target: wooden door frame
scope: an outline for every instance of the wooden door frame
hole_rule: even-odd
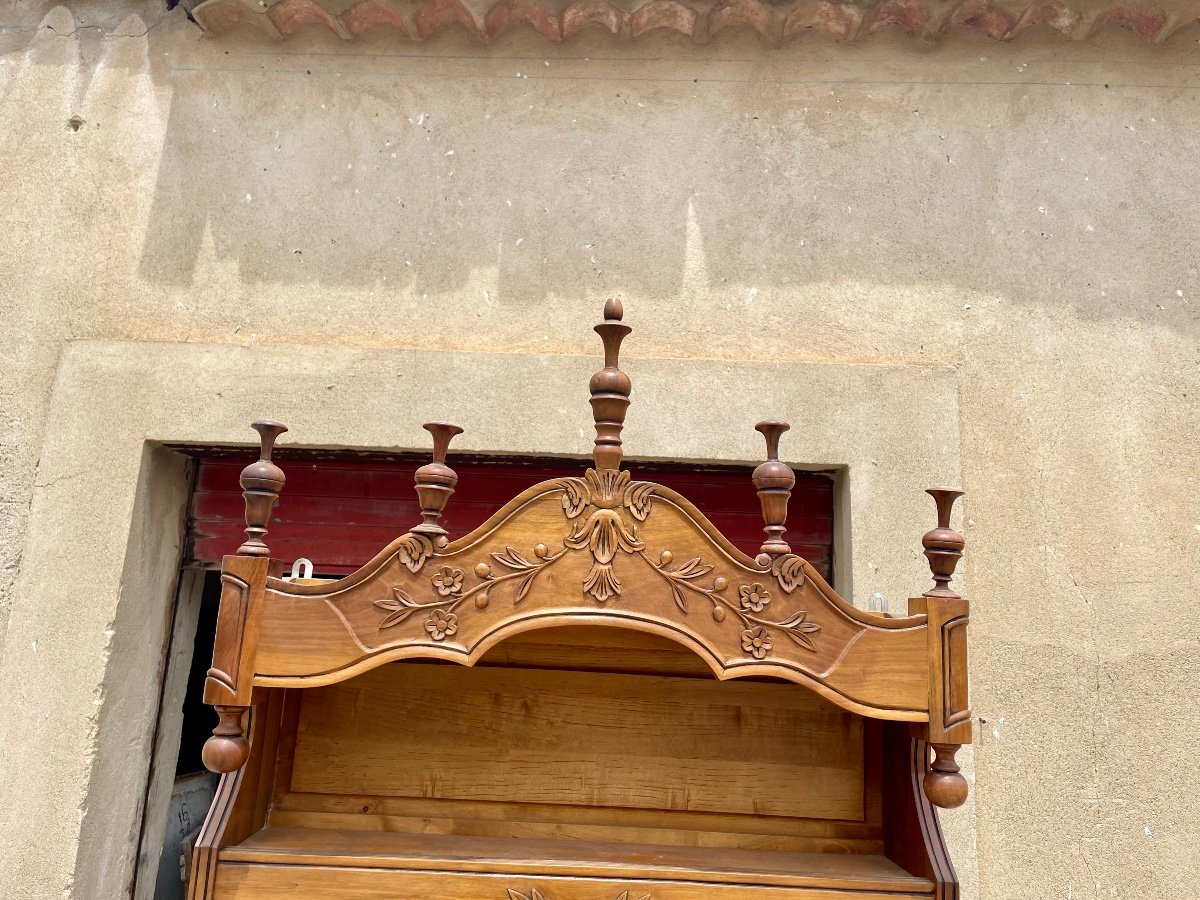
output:
[[[181,570],[168,641],[163,650],[162,684],[153,746],[148,773],[140,832],[138,857],[131,888],[132,900],[153,900],[164,841],[170,800],[176,776],[176,766],[183,722],[182,708],[191,669],[195,639],[206,577],[206,569],[185,566]]]

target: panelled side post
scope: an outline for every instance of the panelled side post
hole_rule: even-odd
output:
[[[219,721],[202,752],[203,762],[211,771],[225,773],[237,770],[245,763],[249,753],[249,745],[246,735],[246,715],[252,701],[253,664],[264,590],[268,576],[282,575],[282,563],[271,559],[264,540],[271,515],[285,481],[284,473],[271,459],[275,441],[288,428],[277,422],[257,421],[252,426],[260,435],[260,458],[245,468],[240,478],[245,503],[246,539],[235,556],[226,556],[222,562],[222,589],[212,663],[206,677],[204,700],[216,709]]]
[[[953,505],[963,492],[954,489],[934,488],[926,491],[934,498],[937,510],[937,527],[924,535],[923,544],[934,579],[934,586],[919,599],[910,602],[910,613],[924,610],[928,618],[930,681],[928,740],[934,756],[923,779],[923,789],[930,802],[942,808],[958,807],[967,800],[968,786],[955,759],[958,748],[972,740],[971,714],[968,694],[966,629],[969,618],[969,603],[950,587],[950,582],[965,545],[963,537],[949,527]]]

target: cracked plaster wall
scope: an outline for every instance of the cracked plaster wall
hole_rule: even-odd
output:
[[[590,328],[603,297],[620,291],[637,328],[631,356],[950,366],[957,372],[976,715],[974,831],[945,814],[964,853],[978,851],[967,894],[986,900],[1183,897],[1200,876],[1200,771],[1193,730],[1200,664],[1195,598],[1200,587],[1198,253],[1196,39],[1182,33],[1157,46],[1113,28],[1078,46],[1026,30],[1018,47],[953,33],[934,46],[897,33],[877,34],[851,47],[818,37],[769,51],[737,32],[701,48],[666,34],[619,46],[592,32],[554,48],[517,31],[485,47],[450,32],[417,46],[380,33],[346,45],[318,30],[275,46],[238,33],[213,41],[155,3],[77,3],[68,8],[0,1],[0,235],[0,368],[0,632],[8,635],[0,668],[38,664],[26,641],[20,586],[45,575],[21,569],[29,510],[59,486],[40,483],[38,461],[72,425],[47,426],[47,408],[64,345],[82,339],[595,354]],[[97,848],[74,849],[68,827],[28,856],[28,824],[9,818],[0,840],[0,885],[10,897],[76,897],[71,865],[95,865]],[[0,744],[10,763],[22,746],[19,713],[38,717],[55,696],[5,697]],[[922,582],[919,561],[855,580],[856,596]],[[60,815],[82,822],[87,769],[63,781]],[[921,419],[918,403],[894,414]]]

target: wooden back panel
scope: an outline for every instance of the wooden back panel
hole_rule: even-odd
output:
[[[690,812],[864,821],[865,813],[863,720],[794,685],[770,683],[720,683],[710,679],[532,669],[476,668],[408,663],[385,666],[345,682],[302,692],[291,789],[297,792]]]

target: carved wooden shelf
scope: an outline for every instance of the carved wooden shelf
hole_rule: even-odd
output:
[[[197,846],[190,900],[260,900],[287,897],[441,900],[834,900],[921,897],[954,900],[958,890],[933,807],[961,805],[967,791],[953,754],[971,735],[966,662],[967,603],[950,587],[963,539],[948,526],[956,491],[934,489],[938,526],[923,539],[935,584],[901,619],[868,614],[847,603],[786,542],[787,503],[795,478],[777,451],[787,423],[760,422],[769,456],[752,477],[762,503],[765,539],[757,558],[741,554],[684,496],[622,470],[622,429],[632,385],[617,361],[620,342],[630,331],[612,300],[597,331],[605,343],[605,367],[591,379],[596,465],[582,477],[543,482],[516,497],[479,529],[451,541],[440,521],[459,477],[446,461],[455,426],[433,423],[434,460],[415,473],[422,519],[354,573],[339,580],[287,579],[266,545],[269,516],[286,480],[270,453],[284,426],[259,422],[263,458],[243,472],[248,540],[222,564],[223,589],[214,656],[204,694],[221,719],[205,750],[206,765],[226,774]]]

